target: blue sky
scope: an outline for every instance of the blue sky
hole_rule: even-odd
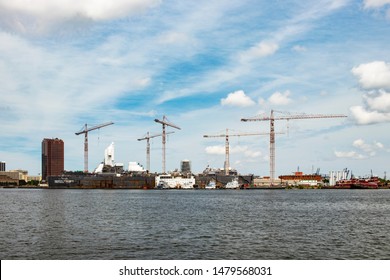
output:
[[[43,138],[62,138],[65,143],[65,170],[83,170],[83,135],[74,135],[86,123],[91,126],[110,121],[116,124],[89,133],[89,170],[95,168],[103,158],[105,148],[113,141],[116,147],[115,160],[126,164],[134,160],[146,166],[146,142],[136,140],[148,133],[161,133],[161,126],[153,120],[165,116],[181,128],[167,138],[167,170],[178,168],[182,159],[190,159],[194,173],[200,172],[208,165],[217,168],[224,166],[224,138],[203,138],[203,134],[221,134],[228,128],[233,134],[269,132],[269,122],[241,122],[240,119],[270,113],[271,109],[282,112],[316,114],[346,114],[348,119],[291,120],[287,125],[285,121],[276,121],[276,130],[287,134],[276,136],[276,175],[289,174],[298,168],[307,174],[320,167],[322,173],[347,168],[357,175],[364,176],[372,171],[380,176],[389,171],[390,134],[388,133],[390,118],[390,0],[248,1],[238,1],[90,0],[37,0],[32,2],[0,0],[0,160],[7,162],[7,169],[27,169],[31,175],[41,173],[41,142]],[[230,165],[241,173],[269,175],[269,136],[230,137]],[[161,171],[161,138],[154,138],[151,143],[151,171]]]

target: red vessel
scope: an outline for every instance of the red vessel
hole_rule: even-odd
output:
[[[378,187],[379,181],[378,177],[371,177],[369,178],[363,178],[359,179],[357,178],[353,178],[349,180],[341,180],[336,182],[336,184],[335,188],[346,189],[377,189]]]

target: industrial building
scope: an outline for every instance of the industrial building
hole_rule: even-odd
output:
[[[0,185],[3,186],[18,186],[22,184],[25,184],[28,180],[28,172],[25,170],[11,170],[7,171],[0,171]]]
[[[48,176],[57,176],[62,174],[64,170],[64,144],[63,140],[57,138],[53,139],[49,139],[45,138],[42,142],[42,179],[46,181]]]
[[[324,183],[322,183],[323,179],[321,175],[317,173],[315,174],[303,174],[303,172],[301,172],[297,171],[290,175],[283,175],[279,176],[279,178],[282,182],[284,184],[290,186],[310,186],[314,187],[316,186],[320,186]]]

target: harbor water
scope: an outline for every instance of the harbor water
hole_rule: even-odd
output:
[[[1,259],[150,259],[339,259],[390,259],[390,190],[109,190],[45,189],[0,189],[0,255]]]

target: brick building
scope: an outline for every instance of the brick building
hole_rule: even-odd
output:
[[[52,176],[61,175],[64,170],[64,144],[63,140],[57,138],[53,139],[49,139],[45,138],[42,142],[42,180],[47,180],[47,176]]]

